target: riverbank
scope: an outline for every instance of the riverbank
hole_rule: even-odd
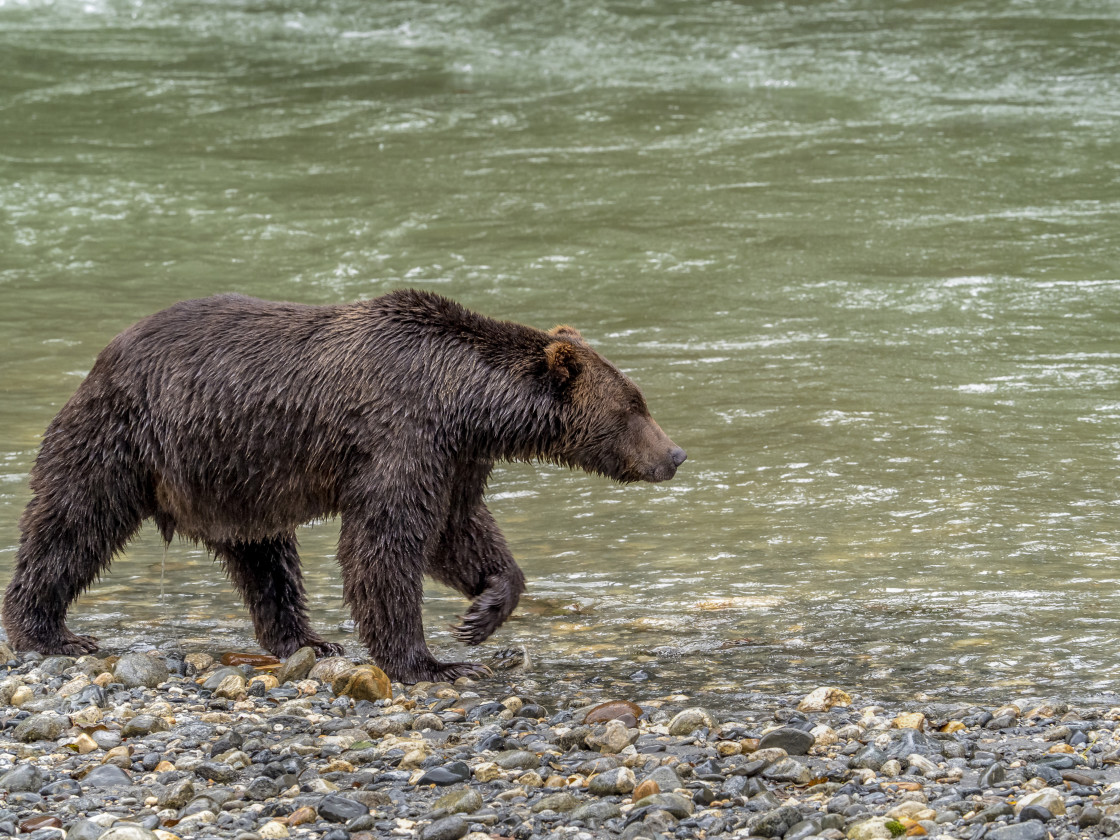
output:
[[[1011,697],[1000,708],[918,700],[883,705],[835,687],[757,700],[746,707],[712,711],[683,694],[647,699],[608,697],[584,680],[537,682],[518,654],[504,662],[515,669],[477,683],[390,685],[378,672],[341,658],[317,660],[305,649],[280,667],[264,658],[226,657],[226,665],[204,654],[155,651],[102,658],[12,656],[0,646],[0,724],[0,833],[75,840],[237,839],[300,837],[327,840],[408,837],[442,840],[489,838],[783,837],[789,840],[925,836],[1001,840],[1113,836],[1120,832],[1120,708]]]

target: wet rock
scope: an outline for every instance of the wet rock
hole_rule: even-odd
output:
[[[797,808],[790,806],[780,806],[759,815],[751,819],[748,824],[751,833],[761,837],[781,837],[795,824],[802,820],[801,812]]]
[[[153,733],[167,731],[167,724],[160,718],[145,714],[140,714],[126,722],[121,728],[121,735],[125,738],[143,737]]]
[[[978,784],[981,789],[990,788],[1005,780],[1006,776],[1006,768],[1001,762],[995,762],[985,769],[979,778]]]
[[[109,788],[133,785],[132,778],[122,769],[112,764],[104,764],[93,769],[80,780],[84,788]]]
[[[157,801],[160,808],[177,810],[182,808],[195,796],[195,789],[192,782],[188,779],[182,779],[171,784],[158,796]]]
[[[296,651],[284,661],[282,665],[273,673],[279,684],[283,684],[292,681],[298,681],[307,678],[316,662],[316,655],[314,649],[310,647],[303,647]],[[347,665],[351,664],[347,660]]]
[[[573,795],[567,792],[561,792],[553,794],[547,795],[532,805],[531,812],[538,813],[545,810],[551,810],[560,813],[566,813],[574,810],[580,805],[580,801]]]
[[[1058,791],[1052,788],[1044,788],[1021,798],[1016,805],[1016,812],[1021,813],[1023,809],[1029,806],[1037,806],[1045,809],[1055,816],[1065,815],[1066,809],[1062,796]]]
[[[355,666],[349,659],[339,656],[322,658],[315,662],[306,676],[307,679],[314,680],[329,685],[333,683],[334,679],[343,673],[352,670]],[[293,678],[288,679],[292,681],[297,681]],[[277,674],[278,680],[281,675]]]
[[[43,713],[30,716],[19,723],[12,734],[17,740],[27,743],[56,739],[67,729],[68,720],[57,715]]]
[[[154,688],[169,679],[169,671],[164,661],[160,658],[141,653],[128,653],[121,656],[114,667],[113,674],[116,680],[121,683],[127,688]]]
[[[0,790],[5,790],[11,792],[37,792],[49,782],[50,777],[47,771],[31,763],[23,763],[15,766],[0,777]]]
[[[453,790],[442,796],[433,803],[433,809],[444,811],[451,814],[462,813],[473,813],[483,807],[483,800],[478,791],[465,787],[457,790]]]
[[[369,809],[361,803],[341,795],[329,794],[322,798],[317,806],[318,815],[329,822],[344,823],[369,813]]]
[[[777,748],[782,749],[789,755],[806,755],[815,742],[815,737],[808,732],[790,727],[781,727],[763,734],[759,744],[759,749]]]
[[[658,793],[643,798],[634,802],[635,807],[649,807],[668,812],[677,819],[684,819],[693,814],[695,807],[692,801],[674,793]]]
[[[97,840],[106,829],[102,826],[88,819],[82,818],[74,822],[69,828],[65,836],[65,840]]]
[[[160,840],[154,832],[136,823],[124,822],[118,822],[101,834],[98,840]]]
[[[1049,833],[1043,823],[1036,821],[1013,824],[1001,827],[990,829],[985,836],[986,840],[1047,840]]]
[[[718,725],[714,717],[704,709],[697,707],[693,707],[681,711],[673,717],[668,726],[669,734],[675,736],[684,736],[689,735],[699,728],[715,729]]]
[[[463,818],[455,815],[434,821],[419,832],[420,840],[458,840],[466,835],[469,830],[469,825]]]
[[[536,769],[540,764],[540,759],[535,753],[523,750],[508,750],[500,753],[495,757],[494,762],[500,767],[507,770],[520,769]]]
[[[620,720],[629,728],[635,727],[643,712],[640,706],[632,702],[623,700],[616,700],[602,703],[590,709],[584,717],[583,723],[587,724],[604,723],[610,720]]]
[[[274,779],[265,776],[261,776],[252,780],[246,789],[245,796],[251,801],[266,801],[279,795],[281,789]]]
[[[785,782],[801,785],[806,785],[813,779],[813,773],[807,765],[792,758],[784,758],[767,767],[762,773],[763,777],[772,781]]]
[[[629,730],[624,722],[618,719],[611,719],[604,726],[595,728],[585,739],[588,747],[599,750],[604,753],[612,754],[619,753],[636,740],[639,735],[637,730]]]
[[[232,781],[238,776],[238,770],[226,763],[207,761],[199,764],[194,768],[194,772],[201,778],[220,783],[227,783]]]
[[[471,778],[471,769],[465,762],[457,761],[443,766],[434,767],[425,772],[417,781],[417,786],[430,785],[445,786],[465,782]],[[534,754],[534,768],[537,761]]]
[[[885,817],[873,817],[855,823],[847,830],[846,837],[850,840],[888,840],[896,834],[888,827],[888,823],[895,824],[894,821],[889,820]]]
[[[887,755],[871,743],[857,752],[850,760],[849,766],[854,769],[868,769],[876,772],[880,770],[888,759]]]
[[[349,696],[356,700],[366,700],[373,701],[392,698],[390,681],[385,673],[374,665],[363,665],[338,675],[332,682],[332,690],[336,696]]]
[[[606,801],[601,802],[591,802],[583,804],[570,812],[570,820],[597,824],[601,824],[609,820],[621,816],[621,811],[617,803]]]
[[[851,697],[840,688],[827,686],[817,688],[798,703],[798,710],[802,712],[825,712],[836,706],[846,707],[851,704]]]
[[[630,792],[636,787],[636,781],[633,771],[626,767],[619,767],[594,776],[588,781],[588,791],[594,795],[601,796],[625,794]]]

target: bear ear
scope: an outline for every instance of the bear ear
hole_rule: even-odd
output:
[[[549,374],[555,378],[560,384],[567,384],[577,376],[582,366],[579,358],[577,349],[569,341],[552,341],[545,349],[545,357]]]
[[[583,337],[579,331],[573,327],[566,325],[558,325],[548,332],[550,336],[566,338],[573,340],[583,341]]]

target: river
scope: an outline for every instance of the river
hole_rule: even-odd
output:
[[[1024,2],[558,2],[549,4],[254,0],[0,0],[0,583],[14,561],[29,472],[42,431],[116,332],[172,301],[226,291],[318,304],[354,300],[404,286],[433,289],[490,315],[537,325],[572,324],[642,386],[655,417],[690,457],[668,485],[627,487],[549,466],[504,464],[490,482],[490,505],[530,580],[519,611],[484,649],[525,645],[542,677],[575,673],[642,694],[809,690],[824,682],[876,696],[1090,695],[1114,690],[1120,677],[1120,12],[1111,0]],[[163,546],[150,525],[73,609],[71,624],[113,648],[173,638],[199,651],[253,648],[251,623],[219,569],[193,544]],[[320,523],[300,533],[316,625],[354,649],[334,561],[337,523]],[[465,655],[444,628],[465,603],[433,584],[425,606],[429,640],[445,659]]]

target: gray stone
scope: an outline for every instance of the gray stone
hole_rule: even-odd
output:
[[[887,758],[893,758],[903,760],[912,754],[918,754],[928,758],[943,758],[943,752],[940,742],[915,729],[908,728],[899,730],[892,736],[892,740],[886,751]]]
[[[815,742],[815,738],[807,732],[790,727],[780,727],[763,735],[759,744],[759,749],[779,748],[785,750],[788,755],[806,755]]]
[[[238,771],[233,767],[225,763],[208,761],[209,762],[203,762],[194,768],[194,772],[199,776],[208,780],[220,783],[227,783],[232,781],[237,777]]]
[[[986,840],[1045,840],[1049,837],[1049,833],[1042,822],[1032,820],[1024,823],[1017,823],[989,830],[985,836]]]
[[[656,783],[662,792],[669,792],[685,786],[676,772],[671,767],[663,766],[655,769],[644,777],[643,781],[652,781]]]
[[[255,778],[251,781],[246,790],[246,798],[252,801],[264,801],[275,797],[279,795],[280,791],[279,785],[272,779],[265,776]]]
[[[98,840],[158,840],[158,836],[154,832],[135,823],[125,822],[117,822],[101,835]]]
[[[978,786],[982,789],[990,788],[1006,779],[1006,768],[1001,762],[995,762],[983,771],[979,779]]]
[[[182,779],[173,783],[158,795],[158,804],[161,809],[181,809],[195,796],[195,788],[190,779]]]
[[[678,794],[672,793],[659,793],[645,797],[634,804],[636,808],[641,807],[649,807],[668,812],[677,819],[684,819],[693,814],[694,808],[692,801]]]
[[[560,813],[564,813],[569,812],[579,807],[580,803],[578,799],[570,793],[566,792],[560,792],[547,795],[532,805],[531,810],[534,814],[546,810],[550,810]]]
[[[222,683],[226,679],[231,676],[243,677],[242,671],[238,668],[230,666],[222,667],[211,673],[209,677],[202,683],[202,688],[211,691],[216,690]]]
[[[31,763],[24,763],[15,766],[0,777],[0,789],[12,792],[37,792],[50,781],[50,776],[46,771]]]
[[[794,825],[802,821],[802,813],[794,806],[781,806],[751,819],[747,824],[751,834],[763,837],[781,837]]]
[[[619,767],[594,776],[588,781],[587,789],[591,794],[601,796],[626,794],[634,790],[636,781],[633,771],[626,767]]]
[[[141,714],[127,721],[121,728],[121,733],[124,738],[141,737],[157,732],[167,731],[167,724],[160,718],[145,714]]]
[[[781,782],[790,782],[801,785],[808,784],[814,777],[809,767],[793,758],[783,758],[766,768],[762,773],[763,778]]]
[[[495,757],[494,762],[503,769],[510,770],[516,769],[535,770],[540,766],[540,757],[535,753],[524,750],[508,750],[500,753]]]
[[[471,776],[471,769],[464,761],[454,761],[446,765],[431,768],[424,773],[417,782],[418,786],[432,785],[445,786],[462,782],[469,780]],[[539,762],[535,762],[532,766],[535,768]]]
[[[467,787],[450,791],[439,798],[433,804],[433,810],[440,810],[451,814],[462,813],[473,813],[483,807],[483,799],[477,790]]]
[[[314,649],[310,647],[302,647],[291,655],[275,673],[276,679],[282,684],[289,681],[296,681],[305,679],[310,672],[316,661],[316,655]]]
[[[84,787],[105,788],[124,786],[131,786],[133,782],[130,776],[122,769],[112,764],[106,764],[96,767],[80,780]]]
[[[74,822],[70,827],[65,836],[65,840],[98,840],[105,830],[103,827],[87,819],[83,818]]]
[[[886,762],[888,758],[884,752],[873,745],[869,744],[855,754],[851,760],[849,766],[854,769],[869,769],[873,771],[878,772]]]
[[[802,820],[789,828],[783,835],[783,840],[802,840],[819,834],[824,830],[821,823],[815,820]]]
[[[570,812],[570,820],[601,824],[606,821],[621,816],[621,811],[617,803],[606,801],[584,803]]]
[[[321,818],[331,822],[344,823],[369,813],[369,809],[364,805],[346,797],[332,793],[324,796],[317,806],[317,812]]]
[[[43,713],[30,716],[19,723],[15,728],[13,736],[16,740],[28,743],[32,742],[57,739],[67,727],[68,720],[57,715]]]
[[[164,661],[160,658],[141,653],[129,653],[121,656],[115,666],[113,673],[116,680],[129,688],[154,688],[169,679],[169,672]]]
[[[469,830],[469,824],[457,814],[438,820],[420,830],[420,840],[458,840],[467,834]]]

